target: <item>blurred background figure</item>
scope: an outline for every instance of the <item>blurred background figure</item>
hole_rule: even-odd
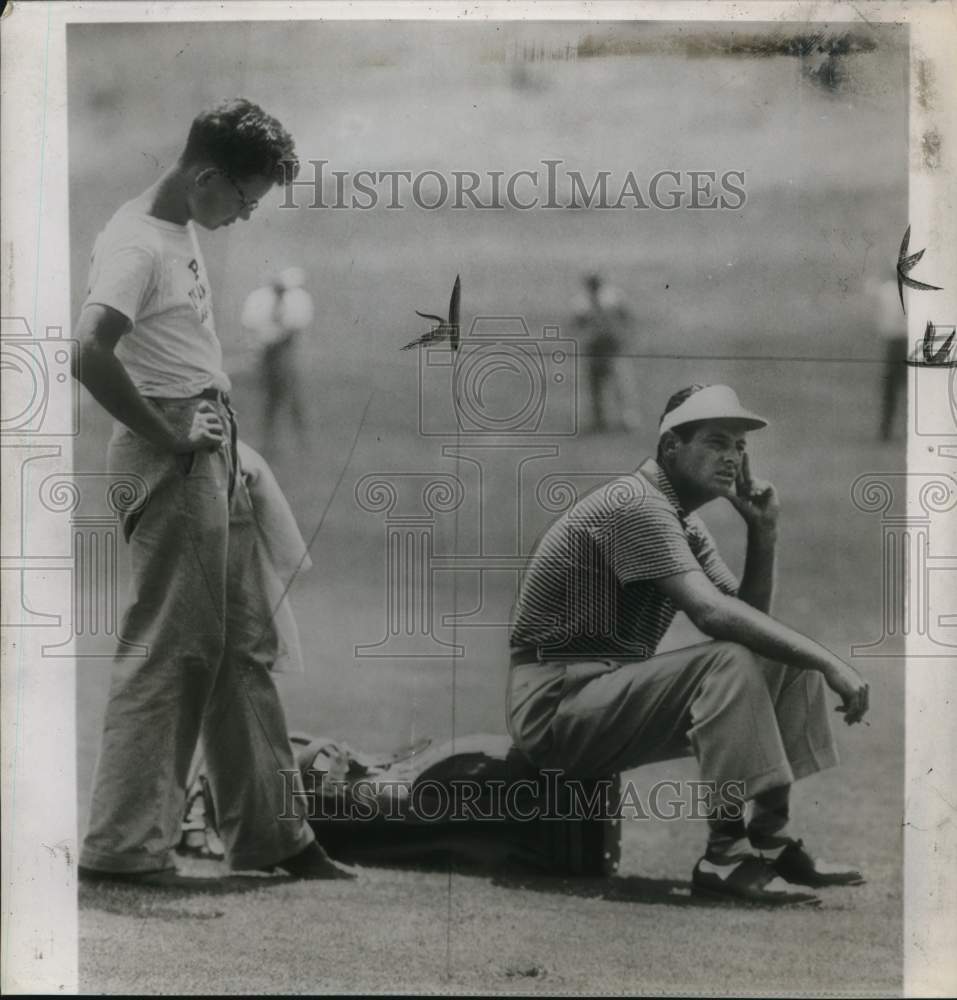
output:
[[[881,407],[879,431],[880,440],[887,442],[894,436],[899,398],[906,397],[908,344],[906,318],[901,306],[896,280],[879,281],[871,278],[866,290],[875,324],[875,331],[883,344],[884,362],[881,378]]]
[[[574,326],[579,334],[579,348],[586,360],[587,383],[592,420],[591,429],[597,433],[612,429],[636,430],[638,426],[636,389],[632,354],[634,350],[634,317],[618,289],[606,283],[598,273],[588,273],[584,279],[584,291],[577,296],[574,305]]]
[[[302,448],[309,449],[307,405],[302,379],[302,339],[313,323],[313,299],[305,287],[305,272],[300,267],[290,267],[277,275],[270,285],[254,290],[247,298],[242,315],[242,324],[253,336],[262,353],[260,364],[263,393],[263,451],[273,457],[281,450],[281,438],[277,432],[281,412],[287,412]]]

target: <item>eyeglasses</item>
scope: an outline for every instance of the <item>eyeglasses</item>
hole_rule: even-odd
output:
[[[233,187],[240,199],[241,205],[241,210],[246,211],[251,213],[258,207],[259,203],[258,199],[248,199],[245,193],[237,182],[227,173],[223,172],[223,175]]]

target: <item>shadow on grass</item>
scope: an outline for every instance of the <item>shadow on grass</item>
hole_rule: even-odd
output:
[[[690,883],[685,881],[629,876],[582,877],[506,872],[493,876],[492,885],[512,890],[570,896],[586,899],[599,899],[607,901],[683,907],[709,907],[728,904],[721,901],[710,900],[692,895]]]
[[[425,849],[422,844],[391,845],[387,848],[343,850],[335,853],[338,861],[367,867],[396,869],[425,874],[446,874],[451,872],[465,876],[488,878],[493,886],[510,890],[622,902],[680,907],[701,907],[728,906],[728,901],[710,899],[692,895],[690,881],[614,875],[576,875],[552,871],[540,854],[488,842],[468,842],[458,837],[445,843],[432,843]]]
[[[296,882],[292,877],[276,876],[265,877],[236,875],[227,875],[220,877],[182,877],[168,884],[142,884],[106,881],[79,884],[78,905],[81,910],[95,910],[133,917],[167,919],[212,919],[222,916],[224,911],[198,907],[194,905],[213,898],[260,891]]]

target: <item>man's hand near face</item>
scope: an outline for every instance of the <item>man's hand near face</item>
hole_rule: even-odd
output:
[[[775,552],[780,506],[776,490],[770,482],[752,478],[749,457],[745,451],[739,467],[734,493],[728,494],[728,499],[747,524],[748,538],[744,573],[738,593],[739,598],[758,610],[769,614],[773,595]]]
[[[774,485],[767,480],[755,479],[751,476],[749,457],[745,451],[737,476],[735,493],[727,497],[747,523],[749,528],[771,533],[776,530],[780,509],[779,499]]]

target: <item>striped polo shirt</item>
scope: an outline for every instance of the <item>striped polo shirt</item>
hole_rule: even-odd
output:
[[[678,609],[654,584],[655,579],[700,568],[723,593],[736,594],[739,583],[718,553],[713,539],[700,517],[684,512],[665,472],[650,458],[634,473],[620,477],[587,494],[550,526],[531,553],[515,605],[510,640],[512,647],[538,647],[542,658],[623,658],[638,661],[653,656]]]

